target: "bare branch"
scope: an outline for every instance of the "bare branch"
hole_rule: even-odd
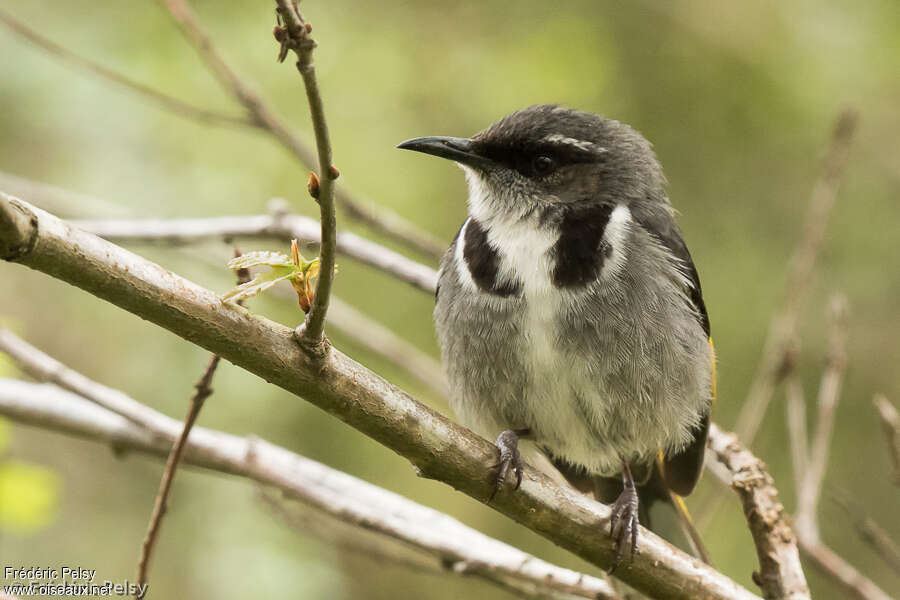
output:
[[[810,198],[802,234],[795,247],[789,262],[781,302],[772,317],[755,378],[738,418],[736,432],[744,443],[751,447],[762,422],[777,383],[784,352],[795,334],[796,323],[806,295],[818,254],[822,246],[829,216],[835,203],[840,182],[847,163],[851,142],[856,128],[857,114],[852,108],[840,113],[835,126],[831,146],[823,163],[821,174],[814,187]]]
[[[68,221],[111,241],[144,243],[189,244],[222,238],[226,241],[253,238],[272,238],[287,242],[296,238],[306,243],[319,243],[320,227],[314,219],[289,213],[286,201],[277,198],[270,201],[270,215],[222,217],[207,219],[108,219],[93,221]],[[433,390],[439,397],[446,397],[448,393],[440,363],[390,330],[333,295],[330,308],[332,327],[367,349],[388,359]],[[435,270],[384,247],[352,233],[338,232],[337,247],[339,253],[382,271],[394,278],[433,295],[436,287],[437,277]],[[0,172],[0,187],[9,185],[16,194],[37,197],[39,206],[49,211],[72,215],[76,209],[97,214],[126,214],[122,207],[100,199]],[[204,254],[191,253],[191,260],[201,260],[220,268],[224,261],[217,263]],[[296,301],[296,295],[290,291],[289,297]]]
[[[861,600],[890,600],[890,596],[822,543],[812,543],[802,538],[797,531],[796,543],[805,558],[811,560],[820,570],[831,578],[837,583],[852,597]],[[711,468],[707,470],[713,474],[719,482],[727,486],[732,486],[731,472],[716,468]],[[710,434],[710,447],[715,444],[726,445],[733,440],[739,446],[736,437],[722,439],[720,431],[716,428]],[[789,523],[791,519],[789,515],[783,513],[782,520]],[[749,451],[743,450],[749,455]]]
[[[0,244],[18,262],[84,289],[209,350],[320,407],[410,460],[420,475],[442,481],[479,500],[489,498],[493,485],[491,474],[497,455],[495,446],[425,406],[333,348],[324,360],[313,360],[298,346],[290,329],[221,301],[219,296],[117,246],[68,225],[44,211],[15,199],[0,195],[0,231],[11,232]],[[552,482],[548,476],[528,467],[519,490],[499,494],[490,506],[598,566],[608,568],[615,555],[614,543],[601,530],[609,518],[609,508]],[[641,551],[616,574],[635,589],[658,598],[691,598],[696,600],[755,597],[731,580],[675,548],[645,529],[641,529]],[[15,213],[27,215],[23,223],[16,223]],[[15,239],[30,240],[26,245],[16,244]]]
[[[809,444],[807,428],[806,402],[801,382],[796,370],[792,369],[790,373],[785,377],[785,390],[787,399],[786,414],[790,444],[792,467],[795,489],[800,489],[802,480],[806,472],[809,455]]]
[[[316,168],[317,158],[313,150],[285,125],[263,98],[250,88],[224,60],[208,34],[203,30],[194,13],[184,0],[159,0],[166,6],[185,36],[226,91],[242,104],[259,128],[269,133],[311,171]],[[398,215],[383,208],[375,208],[372,202],[350,193],[345,185],[336,190],[335,199],[349,217],[365,223],[370,227],[410,247],[436,258],[443,255],[444,245],[432,236]]]
[[[180,433],[180,424],[167,418],[161,419],[159,413],[136,401],[119,391],[102,385],[87,378],[22,340],[7,329],[0,329],[0,349],[16,362],[26,374],[39,381],[55,384],[61,388],[90,399],[106,409],[150,430],[159,432],[164,441],[174,442]]]
[[[143,541],[137,567],[137,584],[139,588],[146,589],[144,585],[148,579],[150,560],[161,526],[163,517],[167,511],[167,503],[178,467],[189,435],[207,398],[213,393],[211,383],[220,361],[220,356],[213,354],[210,359],[203,373],[195,386],[195,390],[189,402],[189,408],[181,432],[173,445],[168,457],[154,504],[146,535]],[[237,285],[250,281],[249,270],[241,269],[237,271]],[[144,592],[136,592],[137,600],[141,599]],[[234,254],[237,258],[241,253],[235,248]],[[242,305],[240,300],[237,304]]]
[[[874,403],[878,412],[887,441],[889,454],[893,468],[893,472],[894,482],[900,486],[900,415],[897,410],[889,400],[884,395],[877,395],[874,399]]]
[[[0,21],[18,35],[54,57],[145,98],[167,111],[208,124],[250,127],[257,125],[246,117],[232,116],[200,108],[141,83],[105,67],[98,63],[69,50],[27,26],[0,8]]]
[[[834,296],[829,303],[830,338],[828,354],[819,389],[817,418],[806,469],[803,474],[798,492],[798,502],[795,525],[798,535],[810,542],[819,542],[819,533],[817,522],[817,512],[822,483],[827,465],[835,413],[844,372],[846,367],[847,301],[843,296]]]
[[[616,596],[608,583],[601,579],[558,567],[484,535],[443,514],[388,491],[261,440],[244,438],[195,426],[188,438],[184,453],[185,463],[247,478],[275,488],[324,515],[378,534],[380,547],[387,543],[395,543],[414,550],[418,557],[426,556],[450,574],[465,574],[494,583],[525,597],[561,599],[575,597],[613,600]],[[52,385],[28,383],[10,379],[0,379],[0,414],[18,422],[56,431],[113,447],[118,452],[133,450],[163,457],[168,454],[170,444],[163,439],[165,432],[145,429],[86,400]],[[158,420],[177,428],[181,424],[157,412]],[[105,386],[93,383],[99,390]]]
[[[848,563],[831,549],[820,542],[810,543],[799,537],[800,547],[805,557],[812,560],[815,565],[835,582],[847,593],[849,598],[855,598],[859,600],[893,600],[890,596]]]
[[[766,465],[740,444],[736,435],[724,432],[713,424],[709,433],[709,446],[719,461],[727,467],[731,476],[730,486],[738,493],[756,547],[760,565],[760,572],[754,575],[754,579],[761,587],[766,600],[782,599],[799,600],[810,599],[809,591],[800,561],[797,542]]]
[[[288,242],[295,238],[305,243],[320,243],[320,225],[315,220],[305,216],[281,212],[280,207],[269,215],[252,215],[186,219],[123,219],[75,220],[71,223],[96,235],[118,243],[164,243],[176,245],[189,244],[211,239],[237,240],[247,238],[273,238]],[[350,232],[339,232],[336,239],[337,251],[342,254],[386,273],[423,291],[434,294],[437,282],[437,274],[435,270],[389,249]]]
[[[848,493],[832,489],[829,495],[834,502],[843,508],[860,537],[865,542],[872,547],[876,554],[890,566],[896,573],[900,574],[900,547],[876,521],[867,515],[864,509],[856,505]]]
[[[332,149],[324,109],[313,60],[313,53],[316,43],[309,35],[311,29],[304,21],[296,5],[289,0],[276,0],[277,10],[286,25],[281,42],[284,47],[293,50],[298,58],[296,66],[302,78],[308,102],[316,143],[319,172],[315,191],[310,190],[320,207],[321,240],[320,245],[320,269],[315,295],[303,328],[299,332],[301,341],[321,354],[327,350],[324,337],[325,321],[334,274],[336,243],[336,221],[334,203],[335,182],[340,173],[332,163]]]
[[[205,400],[213,392],[209,384],[221,358],[213,354],[200,380],[195,387],[195,392],[190,401],[189,410],[184,422],[182,431],[169,453],[146,533],[142,544],[138,563],[136,580],[139,587],[148,581],[149,566],[155,544],[158,537],[163,518],[167,510],[167,502],[178,466],[182,456],[190,430],[194,425]]]

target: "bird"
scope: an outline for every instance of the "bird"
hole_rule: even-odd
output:
[[[519,440],[531,440],[573,487],[612,505],[609,532],[615,543],[614,571],[629,545],[632,557],[638,550],[638,528],[651,502],[661,499],[678,501],[694,489],[702,469],[715,382],[710,325],[698,275],[666,192],[667,181],[650,143],[629,125],[606,117],[553,104],[540,104],[516,111],[470,138],[437,136],[412,138],[397,147],[452,160],[463,169],[468,186],[468,215],[441,261],[434,311],[435,329],[450,390],[451,407],[462,424],[495,442],[500,456],[491,500],[508,483],[518,489],[523,474]]]

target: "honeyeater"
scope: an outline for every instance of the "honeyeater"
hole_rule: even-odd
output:
[[[511,476],[522,481],[518,440],[531,439],[573,486],[606,502],[614,501],[609,531],[617,540],[617,565],[630,539],[631,553],[636,552],[640,507],[658,498],[678,500],[692,491],[701,473],[714,381],[709,322],[696,269],[678,226],[665,189],[666,179],[648,140],[629,126],[612,119],[554,105],[537,105],[515,112],[470,138],[420,136],[398,146],[452,160],[462,167],[468,184],[468,216],[441,262],[434,315],[441,354],[450,387],[452,408],[463,424],[495,441],[500,453],[495,494]]]

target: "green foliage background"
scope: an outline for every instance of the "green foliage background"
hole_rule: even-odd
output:
[[[876,390],[900,400],[898,376],[900,187],[900,12],[893,0],[714,3],[697,0],[621,2],[442,2],[310,0],[303,5],[320,45],[316,55],[341,181],[449,241],[464,216],[464,185],[460,172],[441,161],[393,150],[398,141],[427,134],[470,135],[516,108],[555,101],[629,122],[653,141],[670,181],[670,193],[703,281],[719,356],[720,400],[715,420],[730,428],[747,391],[812,187],[838,111],[849,104],[860,109],[861,124],[802,323],[801,369],[808,398],[814,398],[825,351],[824,310],[830,293],[843,290],[851,300],[849,367],[837,421],[826,484],[853,492],[872,517],[900,540],[900,490],[889,482],[887,456],[870,400]],[[252,132],[196,125],[61,64],[0,28],[0,169],[109,200],[130,215],[167,217],[260,213],[272,196],[284,196],[306,214],[316,214],[305,188],[307,172],[270,139]],[[288,528],[262,504],[249,483],[187,469],[179,474],[151,576],[153,597],[413,598],[509,597],[485,583],[417,574],[354,556]],[[131,578],[163,463],[136,455],[117,459],[108,448],[15,424],[2,429],[0,500],[8,496],[11,464],[31,466],[11,493],[20,500],[32,493],[46,505],[31,527],[17,527],[0,517],[0,565],[85,566],[105,579]],[[16,265],[0,265],[0,315],[17,333],[75,368],[173,416],[183,416],[192,385],[205,365],[206,352],[80,291]],[[588,569],[571,556],[446,486],[416,478],[406,462],[315,408],[229,365],[222,365],[200,423],[236,433],[255,434],[454,515],[469,525],[556,562]],[[3,0],[0,5],[60,43],[130,76],[203,106],[239,113],[156,3],[95,0],[31,3]],[[290,65],[276,65],[272,3],[198,0],[193,4],[230,61],[301,131],[310,131],[301,81]],[[435,356],[430,297],[343,259],[335,293]],[[704,532],[716,566],[747,585],[757,562],[738,507],[732,500]],[[820,515],[824,539],[888,591],[900,596],[900,580],[853,532],[842,511],[825,497]],[[755,449],[769,464],[788,509],[795,507],[781,396],[771,408]],[[162,248],[139,248],[141,253],[210,288],[227,291],[232,277]],[[396,367],[333,334],[341,349],[445,412],[449,408]],[[300,320],[294,303],[262,298],[249,307],[290,325]],[[811,567],[807,572],[816,598],[844,598]],[[689,504],[701,501],[716,485],[707,477]],[[343,219],[340,227],[368,233]]]

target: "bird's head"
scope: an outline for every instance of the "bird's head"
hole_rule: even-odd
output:
[[[439,137],[422,137],[403,142],[398,147],[454,160],[465,170],[470,188],[470,211],[482,220],[496,218],[522,218],[533,215],[545,216],[557,210],[580,205],[615,204],[638,202],[666,202],[662,170],[647,140],[625,124],[596,115],[554,105],[537,105],[513,113],[471,138]]]

